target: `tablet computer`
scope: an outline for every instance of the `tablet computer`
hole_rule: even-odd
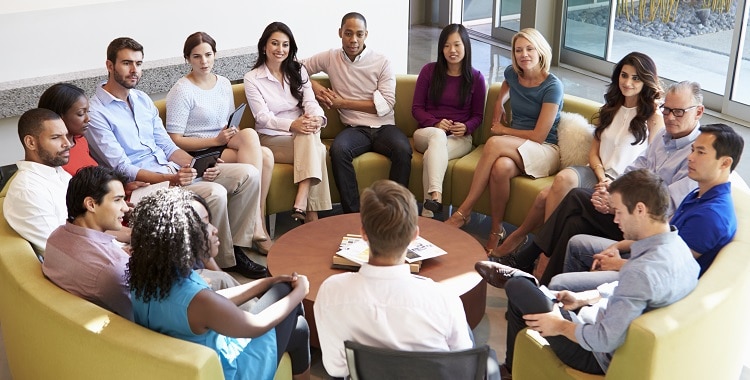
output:
[[[220,151],[213,151],[207,153],[201,154],[194,157],[193,158],[190,166],[197,170],[197,178],[202,177],[206,169],[207,169],[216,165],[217,161],[220,156],[222,152]]]
[[[229,116],[227,127],[230,128],[234,127],[238,128],[240,123],[246,107],[246,103],[242,103],[241,105],[236,108],[234,112]]]

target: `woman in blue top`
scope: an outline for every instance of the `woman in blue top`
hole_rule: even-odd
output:
[[[177,338],[208,346],[216,351],[222,365],[225,379],[272,379],[283,352],[290,352],[294,379],[309,379],[309,330],[301,310],[301,301],[310,289],[306,276],[294,274],[261,279],[242,285],[214,292],[194,270],[195,263],[208,257],[218,249],[217,229],[209,223],[208,210],[195,200],[192,192],[179,188],[163,189],[146,197],[139,202],[132,215],[132,253],[127,272],[136,323],[158,332]],[[249,312],[242,311],[238,306],[261,294],[262,296]]]
[[[486,92],[485,80],[482,74],[471,66],[471,48],[469,36],[465,26],[458,24],[451,24],[444,28],[439,36],[437,61],[425,65],[418,76],[413,97],[412,114],[420,126],[414,133],[415,149],[424,154],[423,183],[425,200],[422,216],[432,217],[434,212],[442,213],[442,185],[449,160],[465,156],[472,148],[472,133],[482,122]]]
[[[506,204],[509,197],[511,178],[524,174],[536,178],[548,176],[557,172],[560,162],[556,131],[563,100],[563,86],[560,80],[550,73],[551,48],[542,35],[535,29],[525,27],[512,38],[512,67],[505,68],[505,77],[494,110],[491,132],[494,136],[488,139],[482,151],[482,155],[476,167],[469,192],[464,201],[446,223],[459,227],[467,223],[473,206],[489,184],[490,191],[492,226],[486,249],[490,253],[505,237],[505,231],[502,225]],[[508,124],[503,105],[511,99],[512,121]]]

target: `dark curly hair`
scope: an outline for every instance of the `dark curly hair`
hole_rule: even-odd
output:
[[[264,30],[258,42],[257,48],[258,50],[258,57],[252,69],[257,68],[266,63],[267,59],[267,55],[265,49],[267,43],[273,33],[278,32],[285,34],[289,39],[289,52],[286,59],[281,64],[281,70],[289,84],[290,91],[294,98],[298,100],[297,106],[301,108],[303,99],[302,87],[307,82],[302,80],[301,71],[302,64],[297,61],[296,55],[299,48],[289,26],[281,22],[272,22]]]
[[[629,125],[629,132],[636,138],[632,145],[636,145],[646,140],[647,136],[647,120],[656,112],[657,100],[661,98],[663,92],[660,85],[655,62],[648,56],[639,52],[631,52],[620,60],[613,70],[610,83],[605,96],[605,103],[595,117],[598,121],[594,136],[600,141],[602,132],[611,125],[618,110],[624,103],[625,99],[619,87],[619,79],[623,65],[630,65],[634,67],[638,76],[643,83],[643,87],[638,96],[637,113]]]
[[[132,231],[131,240],[131,256],[126,273],[130,289],[135,292],[135,297],[147,303],[152,299],[160,300],[166,297],[176,281],[189,276],[196,262],[209,258],[209,236],[204,224],[192,204],[195,199],[193,192],[180,188],[162,189],[142,199],[136,207],[131,218]]]

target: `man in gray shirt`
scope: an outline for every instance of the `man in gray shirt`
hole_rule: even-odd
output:
[[[488,261],[478,262],[475,268],[492,286],[505,287],[508,298],[508,315],[507,352],[504,372],[510,374],[516,335],[526,326],[546,337],[553,351],[568,366],[587,373],[602,374],[606,372],[614,352],[624,342],[628,328],[633,320],[647,311],[669,305],[683,298],[693,290],[698,282],[699,267],[685,243],[668,223],[667,216],[670,205],[669,193],[662,179],[648,170],[642,169],[627,173],[612,183],[609,189],[614,209],[614,218],[626,239],[634,240],[631,249],[631,259],[621,268],[619,282],[601,285],[597,289],[580,292],[561,291],[550,297],[537,287],[536,281],[532,276],[517,269]],[[563,310],[555,305],[562,304]]]

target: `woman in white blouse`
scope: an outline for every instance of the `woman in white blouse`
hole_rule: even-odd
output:
[[[317,211],[332,209],[326,163],[326,149],[320,139],[320,131],[327,123],[324,112],[315,99],[308,74],[303,66],[296,59],[297,47],[294,37],[288,26],[280,22],[273,22],[267,26],[258,42],[258,58],[252,70],[243,77],[247,100],[256,121],[255,127],[260,135],[261,144],[271,149],[277,162],[294,164],[294,181],[298,187],[292,213],[292,217],[301,222],[317,220]]]
[[[195,32],[186,39],[183,50],[184,57],[192,70],[184,77],[179,79],[170,90],[166,98],[166,129],[173,141],[182,149],[193,155],[216,151],[222,152],[220,158],[225,162],[247,163],[253,165],[261,174],[261,193],[258,216],[254,233],[254,240],[260,253],[265,254],[272,244],[264,225],[264,207],[270,184],[274,161],[270,150],[261,146],[257,132],[250,128],[239,130],[235,128],[227,128],[228,118],[235,108],[232,88],[228,79],[212,72],[216,50],[215,39],[203,32]]]

